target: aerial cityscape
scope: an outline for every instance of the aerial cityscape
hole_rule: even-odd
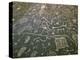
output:
[[[12,35],[13,41],[12,39],[13,43],[13,57],[17,58],[20,57],[35,57],[48,56],[65,55],[69,55],[78,54],[78,6],[74,5],[68,5],[56,4],[40,3],[36,3],[20,2],[13,2],[13,17],[12,19],[13,23],[13,27],[12,25],[13,29]]]

